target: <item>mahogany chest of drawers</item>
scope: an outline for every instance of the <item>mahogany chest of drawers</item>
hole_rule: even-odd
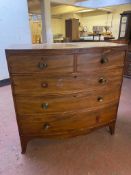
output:
[[[114,133],[121,88],[123,73],[124,60],[126,53],[127,46],[111,43],[97,43],[57,44],[47,45],[47,44],[35,46],[7,49],[6,53],[9,70],[11,80],[12,90],[16,113],[22,149],[22,153],[25,153],[28,141],[34,138],[62,138],[80,135],[81,134],[85,134],[96,128],[104,126],[108,126],[112,135]]]

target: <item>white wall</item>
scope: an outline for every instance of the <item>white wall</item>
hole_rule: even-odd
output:
[[[52,29],[53,35],[58,34],[63,34],[65,37],[65,29],[64,31],[65,26],[63,18],[53,18],[51,19],[52,25]]]
[[[57,19],[53,18],[52,19],[52,27],[53,35],[56,34],[63,34],[64,38],[65,36],[65,21],[66,19],[75,18],[79,19],[81,22],[81,15],[79,14],[80,15],[76,14],[71,13],[73,14],[68,13],[70,14],[63,15],[62,14],[60,18],[55,18]]]
[[[29,24],[28,9],[27,4],[27,0],[12,0],[14,1],[6,0],[0,0],[0,80],[5,79],[9,77],[8,72],[4,49],[9,47],[10,45],[17,44],[31,44],[31,37]]]

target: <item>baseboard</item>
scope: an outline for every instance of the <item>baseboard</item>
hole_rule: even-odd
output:
[[[1,87],[5,86],[10,85],[10,79],[8,78],[9,79],[0,80],[0,87]]]
[[[131,74],[130,76],[126,75],[124,75],[124,79],[125,78],[131,79]]]

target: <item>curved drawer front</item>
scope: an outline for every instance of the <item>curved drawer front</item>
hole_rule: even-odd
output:
[[[113,88],[116,84],[120,86],[122,77],[122,71],[123,71],[120,67],[119,69],[115,69],[111,71],[103,71],[91,72],[87,74],[77,74],[79,73],[73,74],[57,75],[53,77],[54,76],[49,77],[37,76],[28,75],[24,76],[14,76],[12,77],[14,85],[14,88],[15,94],[20,95],[29,95],[38,96],[51,94],[55,95],[62,94],[72,94],[72,92],[89,91],[100,88],[105,89]]]
[[[88,71],[92,69],[96,69],[94,70],[100,69],[104,69],[111,68],[119,66],[124,66],[124,62],[125,52],[123,51],[117,51],[109,50],[109,53],[108,51],[102,54],[100,53],[91,53],[78,55],[77,62],[77,68],[78,72],[83,72]]]
[[[106,104],[109,103],[116,101],[118,101],[119,95],[118,87],[114,87],[114,88],[112,91],[111,89],[103,91],[102,90],[94,91],[87,93],[81,94],[83,93],[69,95],[62,97],[64,96],[60,96],[56,98],[54,97],[20,97],[16,97],[16,105],[18,110],[18,114],[20,115],[24,115],[28,114],[30,115],[52,113],[56,113],[63,112],[65,113],[71,111],[78,111],[84,109],[90,109],[98,107],[101,107]]]
[[[10,72],[13,73],[18,73],[16,74],[25,73],[41,73],[45,74],[58,72],[73,72],[73,60],[74,56],[73,55],[69,55],[45,56],[40,55],[36,54],[30,55],[31,54],[24,56],[19,56],[21,55],[15,56],[10,57],[9,62]]]
[[[62,113],[55,115],[48,115],[38,116],[40,115],[32,116],[24,116],[24,120],[20,120],[20,126],[21,132],[22,134],[33,135],[53,136],[64,135],[64,134],[67,135],[71,136],[71,134],[79,135],[80,132],[85,132],[91,129],[108,123],[115,120],[116,116],[117,105],[115,103],[114,105],[110,105],[104,108],[92,111],[88,112],[90,111],[83,112],[79,111],[77,113],[67,114],[66,115]]]

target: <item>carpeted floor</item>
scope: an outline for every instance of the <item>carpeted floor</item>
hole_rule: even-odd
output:
[[[103,128],[95,131],[85,136],[81,136],[74,138],[60,141],[56,140],[37,140],[31,141],[28,145],[27,152],[25,155],[21,155],[21,151],[15,115],[10,86],[0,88],[0,175],[66,175],[131,175],[131,79],[124,79],[120,104],[119,108],[118,117],[116,128],[116,133],[113,137],[109,134],[107,128]]]

